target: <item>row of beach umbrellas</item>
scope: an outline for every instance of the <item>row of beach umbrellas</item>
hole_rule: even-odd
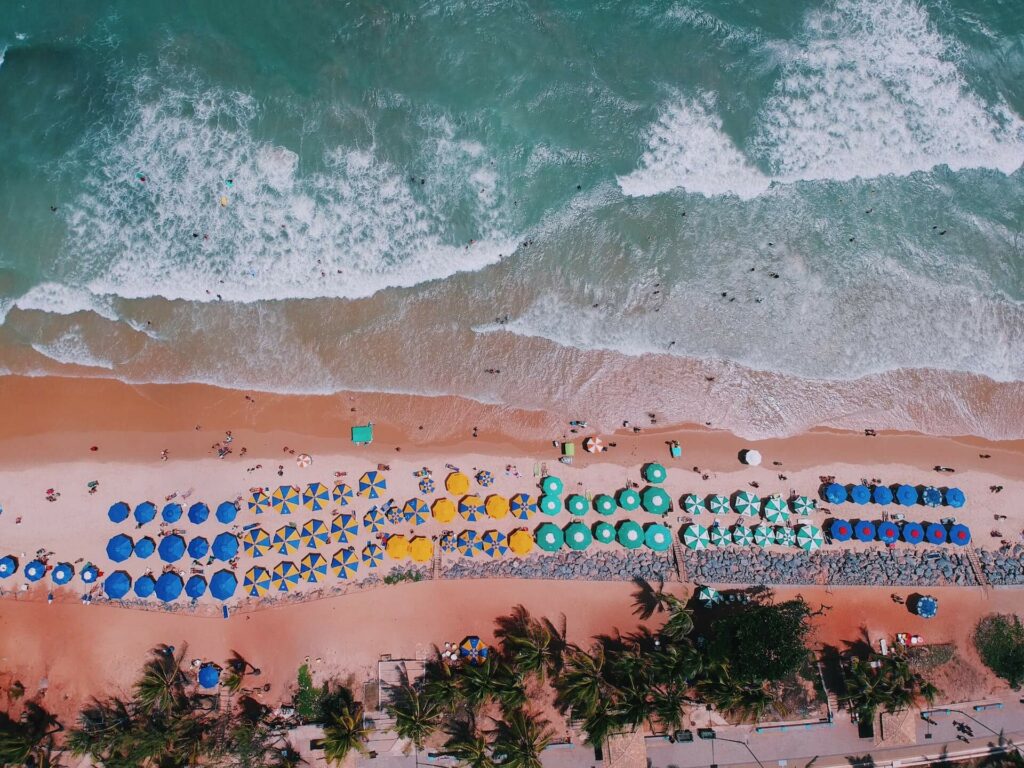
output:
[[[109,539],[106,548],[106,555],[113,563],[121,563],[134,556],[140,559],[146,559],[156,553],[163,562],[172,563],[181,559],[187,553],[190,558],[195,559],[211,556],[219,560],[228,561],[236,556],[239,548],[238,538],[233,533],[223,532],[213,538],[212,544],[205,536],[195,536],[187,542],[180,534],[169,534],[160,538],[159,544],[148,536],[134,540],[126,534],[117,534]]]
[[[387,480],[382,472],[375,470],[363,473],[355,490],[347,483],[339,482],[332,489],[320,482],[313,482],[302,488],[298,486],[282,485],[268,492],[262,489],[252,491],[247,502],[249,510],[254,513],[276,512],[280,514],[292,514],[304,508],[314,512],[327,510],[332,506],[346,506],[358,495],[370,499],[379,499],[387,491]]]
[[[683,529],[682,536],[684,545],[691,550],[703,550],[711,546],[726,546],[730,545],[747,546],[755,545],[764,548],[771,546],[798,547],[806,551],[814,551],[823,545],[823,534],[819,527],[808,524],[800,525],[796,529],[781,525],[774,526],[760,523],[750,528],[741,524],[734,525],[731,530],[724,526],[714,525],[709,528],[694,522]]]
[[[51,581],[56,585],[65,585],[71,582],[77,573],[73,564],[66,562],[59,562],[50,572]],[[47,571],[47,565],[42,560],[34,559],[24,566],[23,576],[30,582],[37,582],[45,576]],[[19,562],[14,556],[9,555],[0,557],[0,579],[15,575],[19,569]],[[93,564],[86,564],[77,574],[83,583],[90,584],[95,583],[99,575],[98,569]]]
[[[897,504],[901,506],[913,506],[920,503],[932,507],[944,505],[956,508],[963,507],[966,500],[964,492],[956,487],[941,489],[931,486],[920,488],[906,484],[893,486],[877,485],[870,487],[864,484],[856,484],[848,486],[833,482],[823,487],[822,496],[827,502],[834,505],[850,502],[860,505],[871,503],[883,505]]]
[[[829,532],[832,539],[839,542],[844,542],[853,539],[863,542],[879,541],[886,544],[891,544],[901,540],[911,544],[928,543],[938,545],[949,543],[959,546],[965,546],[971,542],[971,533],[968,526],[955,523],[948,526],[941,523],[922,523],[907,521],[899,525],[891,521],[883,521],[876,523],[869,520],[859,520],[854,522],[834,517],[829,525]]]
[[[215,572],[207,582],[205,575],[193,574],[184,580],[177,572],[169,571],[155,577],[147,574],[134,579],[123,570],[114,571],[103,580],[103,591],[108,598],[118,600],[127,598],[131,592],[137,598],[147,598],[154,596],[162,602],[173,602],[183,595],[190,599],[198,599],[208,592],[213,598],[223,601],[230,599],[234,595],[238,585],[238,579],[232,571],[225,569]]]
[[[713,494],[703,497],[696,494],[689,494],[683,500],[683,508],[688,514],[697,515],[707,512],[714,514],[728,514],[734,512],[745,516],[756,517],[763,515],[770,523],[783,523],[788,521],[791,513],[798,516],[812,515],[817,507],[814,500],[806,496],[796,496],[787,502],[781,495],[776,494],[763,499],[755,493],[743,490],[735,492],[732,497],[722,494]]]
[[[143,525],[153,521],[158,515],[157,505],[150,501],[145,501],[135,506],[134,510],[125,501],[118,501],[109,507],[107,515],[111,522],[122,523],[132,516],[137,524]],[[187,510],[180,503],[168,503],[158,512],[163,522],[176,523],[185,515],[192,524],[202,524],[211,516],[210,508],[206,503],[198,502],[189,506]],[[219,523],[230,524],[236,519],[238,508],[234,501],[224,501],[219,504],[213,514]]]

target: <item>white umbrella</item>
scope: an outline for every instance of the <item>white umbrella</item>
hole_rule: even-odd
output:
[[[752,449],[746,449],[743,454],[743,462],[748,465],[755,466],[760,465],[762,461],[762,457],[759,451]]]

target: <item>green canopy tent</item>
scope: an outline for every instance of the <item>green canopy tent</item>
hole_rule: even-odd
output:
[[[371,422],[365,425],[359,425],[351,427],[351,441],[357,445],[367,445],[373,442],[373,426]]]
[[[748,491],[738,491],[735,496],[733,506],[736,512],[745,516],[755,517],[759,516],[761,503],[759,496]]]
[[[789,511],[788,506],[785,501],[781,496],[776,494],[768,498],[764,506],[765,519],[769,522],[775,524],[786,523],[789,519]]]
[[[585,515],[589,510],[589,501],[583,496],[578,494],[574,494],[569,496],[566,502],[566,506],[571,514],[579,516]]]
[[[619,491],[618,498],[618,505],[623,509],[629,511],[635,510],[639,507],[641,502],[640,495],[634,490],[630,488],[626,488]]]
[[[647,547],[654,551],[661,552],[668,550],[671,546],[671,533],[668,527],[660,524],[652,524],[647,527],[645,534],[645,543]]]
[[[644,542],[644,534],[640,525],[633,521],[628,520],[623,522],[618,526],[617,538],[620,544],[628,549],[635,549],[641,546]]]
[[[819,549],[823,544],[823,538],[821,529],[813,525],[801,525],[797,531],[796,538],[797,545],[802,549],[809,552]]]
[[[686,547],[692,550],[701,550],[706,549],[709,545],[710,541],[707,528],[699,524],[690,524],[683,530],[683,541]]]
[[[594,499],[593,504],[596,511],[602,515],[610,515],[614,513],[618,506],[615,500],[612,496],[605,494],[599,494]]]
[[[581,551],[587,549],[591,544],[593,540],[592,534],[587,526],[581,522],[574,522],[567,526],[564,531],[564,538],[566,546],[572,550]]]
[[[641,493],[641,501],[643,509],[654,514],[664,514],[668,512],[671,504],[671,500],[668,493],[664,489],[654,486],[649,486]]]
[[[716,494],[710,497],[708,504],[708,509],[713,514],[728,514],[732,511],[730,505],[728,497],[720,494]]]
[[[551,523],[545,523],[537,528],[535,538],[537,545],[542,549],[549,552],[560,550],[564,543],[564,536],[562,530]]]
[[[708,510],[703,499],[696,494],[691,493],[684,498],[683,507],[686,512],[691,515],[698,515]]]

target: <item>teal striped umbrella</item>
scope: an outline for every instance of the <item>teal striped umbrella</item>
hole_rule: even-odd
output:
[[[557,496],[563,492],[563,483],[561,479],[556,476],[545,476],[541,482],[541,486],[542,490],[545,495]]]
[[[537,545],[542,549],[548,552],[553,552],[559,550],[565,542],[563,532],[558,527],[551,523],[543,523],[536,531],[535,538]]]
[[[721,593],[717,590],[708,586],[702,586],[698,591],[697,598],[706,608],[722,602],[723,600]]]
[[[788,526],[778,525],[775,529],[775,538],[777,545],[782,546],[791,547],[795,545],[795,533],[793,529]]]
[[[615,528],[609,523],[601,521],[597,523],[593,529],[593,534],[596,541],[607,544],[614,541],[616,535]]]
[[[574,494],[569,496],[566,503],[570,513],[578,516],[585,515],[589,509],[589,503],[584,496],[578,494]]]
[[[731,508],[728,497],[720,494],[716,494],[710,497],[708,504],[708,509],[713,514],[728,514],[732,511]]]
[[[581,551],[587,549],[593,541],[593,537],[588,527],[581,522],[574,522],[567,526],[564,531],[564,538],[566,546],[572,550]]]
[[[776,524],[787,522],[789,518],[789,510],[785,500],[777,494],[770,497],[766,502],[764,507],[765,519],[769,522]]]
[[[647,527],[645,534],[645,543],[647,547],[654,551],[661,552],[668,550],[671,546],[671,532],[667,526],[659,524],[652,524]]]
[[[809,552],[821,548],[823,541],[821,529],[813,525],[802,525],[798,530],[796,536],[797,545],[802,549]]]
[[[736,524],[732,530],[732,535],[733,543],[739,546],[750,546],[753,542],[753,535],[750,529],[746,526],[742,524]]]
[[[759,496],[748,491],[741,491],[736,494],[734,504],[734,508],[736,512],[742,515],[753,517],[759,516],[760,510],[761,500]]]
[[[617,541],[624,547],[628,549],[635,549],[641,546],[644,541],[644,532],[640,525],[634,521],[626,520],[619,525],[617,533]]]
[[[605,494],[599,494],[594,499],[594,508],[599,514],[606,515],[610,515],[614,513],[618,506],[615,500],[612,496]]]
[[[561,503],[558,496],[544,495],[539,499],[538,504],[540,511],[547,515],[552,516],[557,515],[561,508]]]
[[[697,515],[707,511],[707,508],[702,498],[696,494],[691,493],[686,496],[683,502],[684,509],[688,514]]]
[[[683,541],[687,548],[694,550],[702,550],[708,548],[710,540],[707,528],[699,524],[690,524],[683,530]]]
[[[664,466],[658,463],[653,462],[646,465],[643,470],[643,474],[646,481],[653,484],[659,484],[663,483],[668,475]]]
[[[621,508],[625,510],[630,511],[637,509],[640,505],[641,501],[640,496],[636,491],[630,488],[619,490],[618,497],[618,503]]]
[[[774,530],[771,526],[764,524],[757,524],[753,529],[754,544],[763,548],[767,548],[775,543],[775,537]]]
[[[642,505],[645,510],[651,513],[658,514],[666,514],[670,507],[671,501],[668,493],[662,488],[654,486],[649,486],[643,490],[641,497]]]
[[[816,504],[814,500],[807,496],[797,496],[790,501],[790,505],[793,513],[798,516],[803,516],[813,514],[816,509]]]
[[[727,527],[716,524],[709,528],[710,543],[716,546],[726,546],[733,543],[732,535]]]

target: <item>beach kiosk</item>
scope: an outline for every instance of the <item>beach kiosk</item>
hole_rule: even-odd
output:
[[[371,422],[365,425],[356,425],[351,428],[351,440],[356,445],[367,445],[372,443],[373,435],[373,426]]]

